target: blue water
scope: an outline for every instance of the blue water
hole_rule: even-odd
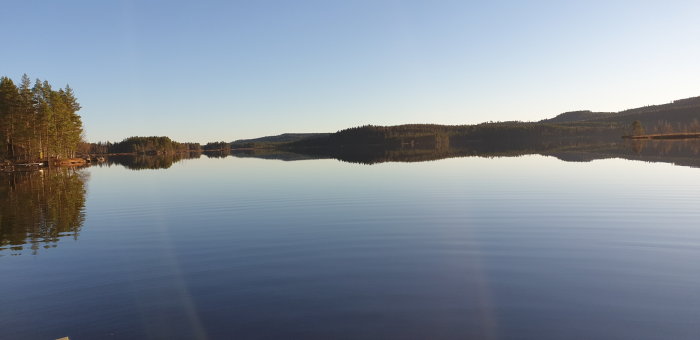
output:
[[[179,339],[352,338],[375,339],[700,339],[700,169],[617,159],[572,164],[541,155],[512,158],[461,158],[419,163],[348,164],[333,160],[284,161],[232,158],[184,160],[167,169],[133,171],[119,166],[87,168],[85,219],[77,235],[64,235],[52,247],[35,250],[0,249],[0,339],[9,339]]]

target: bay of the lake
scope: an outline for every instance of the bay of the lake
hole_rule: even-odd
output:
[[[20,189],[30,194],[2,202],[16,202],[18,210],[29,205],[18,200],[51,194],[34,208],[12,215],[7,206],[0,227],[5,242],[0,250],[0,339],[196,339],[700,339],[700,169],[669,164],[612,159],[567,163],[552,157],[534,155],[504,158],[467,157],[416,163],[351,164],[329,159],[286,161],[234,157],[185,159],[165,169],[131,170],[118,165],[89,167],[78,171],[77,190],[66,190],[67,181],[44,174],[23,187],[20,179],[0,193],[13,196]],[[35,218],[30,214],[43,214],[24,238],[22,220]],[[41,239],[42,227],[58,229],[52,240]],[[54,206],[63,202],[79,202],[73,210]],[[46,194],[44,181],[50,180],[58,186]]]

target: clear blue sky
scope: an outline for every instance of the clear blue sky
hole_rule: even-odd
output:
[[[356,125],[418,123],[462,124],[493,120],[537,120],[570,110],[583,109],[611,111],[700,95],[700,1],[321,1],[22,1],[3,1],[0,24],[3,31],[0,73],[18,80],[22,73],[48,80],[56,86],[72,85],[83,107],[81,112],[89,141],[117,140],[134,135],[168,135],[180,141],[230,140],[289,132],[330,132]]]

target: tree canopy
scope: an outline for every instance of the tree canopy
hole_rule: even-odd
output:
[[[77,113],[81,108],[70,86],[56,90],[47,81],[35,80],[33,87],[29,78],[25,73],[17,87],[10,77],[0,77],[0,159],[10,159],[19,161],[74,157],[83,138],[83,133],[81,117]]]

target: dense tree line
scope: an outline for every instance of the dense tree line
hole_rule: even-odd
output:
[[[0,159],[9,159],[17,161],[42,160],[49,158],[66,158],[75,156],[81,143],[83,132],[81,118],[77,113],[81,108],[72,90],[68,85],[64,88],[56,90],[46,81],[36,80],[33,85],[26,73],[22,78],[18,87],[9,77],[0,77]]]
[[[326,136],[301,140],[280,147],[288,149],[323,148],[365,148],[369,146],[380,146],[384,148],[417,148],[440,149],[452,147],[471,145],[475,143],[486,143],[496,146],[508,146],[527,145],[557,140],[557,139],[586,138],[617,140],[623,135],[626,127],[616,123],[579,123],[557,124],[517,122],[492,122],[473,125],[457,125],[453,126],[428,124],[416,124],[393,126],[375,126],[369,125],[342,130]]]
[[[129,137],[118,143],[104,142],[93,143],[89,145],[89,154],[121,154],[154,155],[169,155],[183,153],[218,152],[228,154],[231,152],[231,143],[222,141],[216,142],[211,142],[201,145],[198,143],[182,143],[171,140],[169,137],[159,137],[154,136],[150,137]]]
[[[221,141],[217,142],[210,142],[204,145],[203,147],[203,151],[218,151],[224,153],[230,153],[231,149],[231,143]]]
[[[124,153],[135,154],[162,155],[170,155],[178,153],[193,152],[201,152],[201,147],[199,143],[182,143],[171,140],[169,137],[159,136],[152,136],[150,137],[130,137],[116,143],[105,142],[91,143],[89,149],[89,153],[94,154]]]

